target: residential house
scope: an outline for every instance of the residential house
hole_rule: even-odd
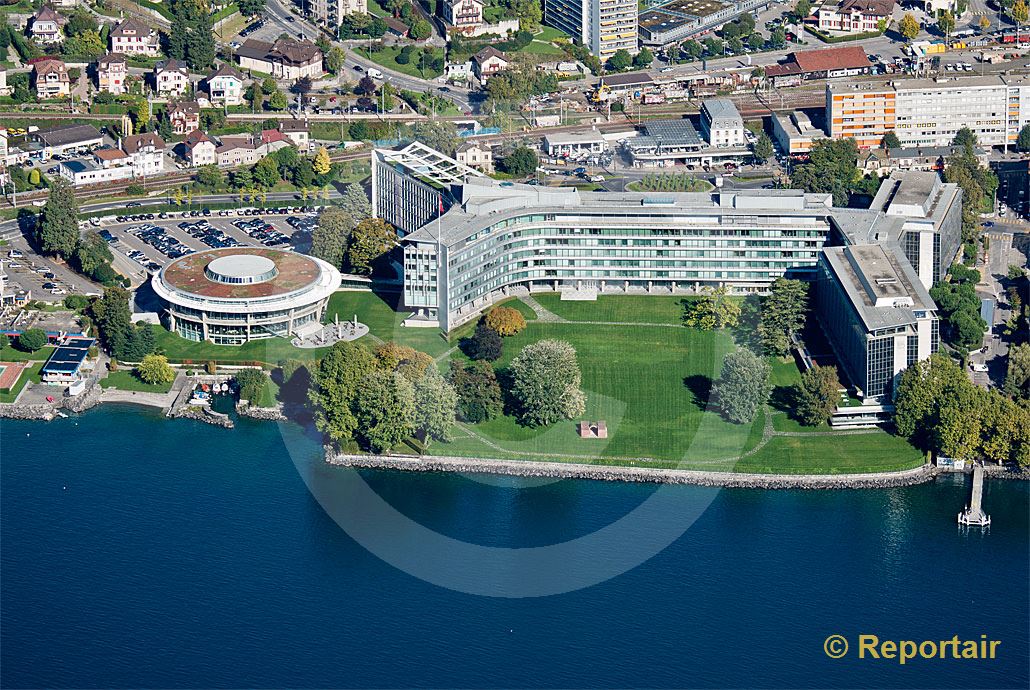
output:
[[[174,133],[178,135],[185,135],[190,133],[199,129],[200,125],[200,105],[195,101],[182,101],[175,104],[168,110],[170,122]]]
[[[111,51],[128,55],[143,55],[153,57],[159,55],[159,40],[158,31],[132,18],[121,21],[110,33]]]
[[[119,95],[124,94],[126,90],[126,79],[128,75],[126,56],[116,53],[109,53],[97,60],[97,79],[99,91]]]
[[[163,157],[166,147],[165,141],[157,133],[151,132],[126,137],[120,142],[120,147],[130,158],[135,176],[142,176],[160,174],[163,170]]]
[[[131,159],[129,155],[120,148],[103,147],[93,151],[93,157],[98,165],[104,168],[111,168],[131,164]]]
[[[54,44],[63,42],[64,38],[63,27],[67,23],[67,19],[58,13],[49,5],[45,5],[31,18],[30,35],[35,42],[42,44]]]
[[[205,134],[199,130],[194,130],[188,134],[183,143],[186,161],[193,167],[198,167],[217,163],[216,146],[214,142]]]
[[[822,31],[830,31],[844,33],[862,33],[877,32],[881,22],[889,22],[895,6],[895,0],[843,0],[837,5],[828,4],[821,6],[818,10],[818,28]]]
[[[323,73],[322,52],[313,42],[288,39],[280,39],[270,43],[249,39],[236,51],[241,68],[270,74],[277,79],[297,80],[305,77],[312,78],[318,77]]]
[[[159,62],[155,65],[153,74],[155,90],[159,96],[179,96],[187,94],[190,84],[190,73],[186,64],[178,60],[171,59]]]
[[[261,146],[265,148],[268,154],[285,147],[293,146],[293,141],[286,136],[282,131],[276,129],[272,130],[262,130],[260,137]]]
[[[454,31],[465,32],[471,32],[483,23],[484,2],[480,0],[440,0],[437,6],[444,21],[448,23]]]
[[[404,38],[408,37],[409,33],[409,28],[407,24],[401,20],[391,16],[383,18],[387,26],[387,34],[394,36]]]
[[[207,87],[211,104],[219,106],[236,106],[243,104],[244,90],[244,76],[228,65],[224,64],[217,68],[207,77]]]
[[[33,78],[38,99],[45,99],[68,96],[70,92],[70,81],[68,69],[63,61],[55,59],[44,59],[33,64]]]
[[[494,170],[491,147],[473,141],[465,141],[456,148],[455,159],[459,162],[488,174],[492,174]]]
[[[510,62],[503,52],[491,46],[487,46],[478,52],[473,57],[473,63],[474,73],[481,83],[485,84],[490,77],[508,68]]]
[[[253,165],[264,155],[259,152],[259,147],[250,135],[230,136],[221,137],[221,143],[216,149],[216,158],[218,167],[237,167],[243,165]]]
[[[293,144],[301,152],[308,152],[310,142],[309,129],[307,123],[299,120],[281,121],[279,129]]]

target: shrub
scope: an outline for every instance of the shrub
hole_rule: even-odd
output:
[[[235,376],[236,381],[239,387],[239,399],[252,402],[260,396],[261,392],[268,382],[270,377],[261,369],[253,368],[239,370]]]
[[[485,325],[497,332],[500,336],[505,337],[514,336],[523,330],[526,326],[526,322],[524,316],[516,309],[509,307],[500,306],[492,308],[485,316],[484,319]]]
[[[36,328],[31,328],[20,334],[17,338],[17,347],[23,351],[28,352],[34,352],[44,347],[47,343],[47,338],[46,334],[43,330]]]
[[[162,355],[150,354],[145,356],[136,368],[136,375],[144,382],[153,385],[171,383],[175,378],[175,371],[168,363],[167,358]]]
[[[89,298],[82,295],[67,295],[63,301],[64,307],[77,311],[84,309],[90,304]]]

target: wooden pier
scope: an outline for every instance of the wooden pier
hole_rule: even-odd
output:
[[[970,503],[965,510],[958,514],[958,523],[962,525],[987,526],[991,525],[991,518],[982,510],[982,498],[984,478],[984,470],[982,465],[975,465],[973,469],[973,482],[972,495]]]

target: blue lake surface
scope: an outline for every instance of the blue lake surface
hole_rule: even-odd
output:
[[[639,566],[591,587],[545,597],[519,598],[476,596],[426,582],[378,559],[341,528],[312,496],[328,489],[354,519],[364,505],[350,483],[357,473],[321,464],[318,443],[291,428],[243,419],[232,432],[127,406],[107,406],[84,415],[47,423],[0,422],[0,681],[4,687],[309,687],[483,686],[639,687],[1030,687],[1028,484],[989,481],[984,503],[995,524],[986,532],[957,529],[954,517],[968,499],[968,478],[946,478],[928,485],[894,490],[818,492],[721,490],[665,486],[657,523],[705,509],[680,538]],[[571,480],[541,485],[439,474],[361,472],[366,483],[410,520],[457,540],[496,548],[546,546],[593,533],[648,503],[658,486]],[[995,660],[862,660],[854,649],[859,633],[899,640],[980,639],[981,634],[1002,641]],[[445,554],[385,522],[379,540],[412,549],[427,567]],[[473,566],[468,571],[501,593],[518,589],[513,572]],[[852,651],[840,661],[825,656],[822,641],[837,632],[852,642]],[[614,542],[599,560],[614,559],[637,544]],[[364,524],[365,536],[380,527]]]

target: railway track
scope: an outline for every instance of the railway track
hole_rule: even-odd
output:
[[[97,185],[93,185],[76,188],[74,192],[77,200],[87,200],[110,196],[115,196],[125,192],[130,185],[142,183],[139,179],[131,179]],[[171,173],[148,179],[145,186],[150,190],[163,189],[169,189],[192,181],[195,176],[195,171],[182,171]],[[366,159],[369,154],[367,150],[353,152],[334,152],[329,155],[332,162],[341,162]],[[46,198],[48,192],[44,190],[34,192],[18,194],[18,207],[23,207],[32,203]],[[13,206],[8,198],[7,205]]]

